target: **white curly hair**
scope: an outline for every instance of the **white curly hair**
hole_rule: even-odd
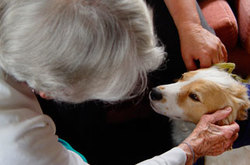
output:
[[[147,84],[147,73],[157,68],[162,62],[164,58],[164,49],[156,44],[158,43],[153,30],[152,18],[149,10],[143,0],[0,0],[0,67],[8,74],[12,76],[19,81],[26,82],[29,86],[37,91],[42,91],[48,96],[56,100],[76,103],[92,99],[99,99],[107,101],[113,101],[130,98],[142,93],[145,89]]]

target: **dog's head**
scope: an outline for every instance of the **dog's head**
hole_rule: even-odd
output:
[[[233,110],[229,117],[220,124],[228,124],[236,120],[243,120],[247,119],[247,109],[250,108],[250,102],[248,98],[247,92],[247,88],[242,84],[233,79],[230,74],[224,71],[218,69],[213,67],[206,69],[201,69],[184,73],[182,77],[175,83],[167,85],[161,85],[153,89],[150,94],[150,99],[151,105],[155,111],[159,113],[174,119],[179,119],[192,122],[197,123],[203,114],[212,113],[219,109],[221,109],[228,106],[232,107]]]

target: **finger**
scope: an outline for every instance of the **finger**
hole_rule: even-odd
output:
[[[223,44],[220,44],[220,45],[218,49],[218,60],[220,60],[216,63],[223,62],[224,62],[224,55],[223,48]],[[214,62],[214,64],[215,64],[215,63]]]
[[[211,57],[206,55],[203,56],[199,59],[200,63],[200,67],[202,68],[206,68],[211,66],[212,64]]]
[[[233,134],[235,134],[239,132],[240,130],[240,126],[235,122],[233,122],[233,123],[229,125],[223,126],[221,127],[227,128],[233,131]]]
[[[219,110],[214,113],[209,115],[209,117],[208,121],[212,123],[216,123],[216,122],[224,119],[229,116],[230,112],[231,114],[232,109],[231,107],[227,107],[227,108],[220,110]]]
[[[231,139],[232,143],[235,142],[239,135],[237,132],[234,136],[233,135]]]
[[[221,126],[220,129],[223,130],[225,138],[230,139],[238,133],[240,129],[238,124],[235,122],[233,124],[224,126]]]
[[[226,152],[228,150],[231,150],[234,142],[235,142],[239,135],[238,133],[233,136],[232,137],[228,143],[227,144]]]
[[[211,148],[210,152],[207,153],[207,155],[212,156],[216,156],[222,154],[224,152],[225,152],[226,149],[230,147],[227,147],[231,144],[227,145],[225,142],[221,142],[221,143],[216,144]]]
[[[234,142],[238,137],[239,135],[237,134],[239,133],[235,134],[226,142],[224,146],[225,148],[225,150],[231,150],[232,148],[232,146]]]
[[[224,62],[224,57],[222,49],[222,45],[220,42],[217,48],[217,57],[219,61],[220,62]],[[213,63],[215,60],[216,59],[213,59]],[[214,62],[213,64],[215,64]]]
[[[223,61],[226,62],[227,62],[228,58],[228,56],[226,48],[224,44],[222,42],[221,50],[222,48],[223,56]]]
[[[218,49],[220,50],[218,50],[216,55],[213,56],[212,60],[212,64],[216,64],[220,62],[220,58],[222,55],[221,56],[222,52],[222,51],[219,47]]]
[[[197,67],[193,59],[192,58],[190,59],[186,59],[184,60],[187,70],[196,70],[197,68]]]

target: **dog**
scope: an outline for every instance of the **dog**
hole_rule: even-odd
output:
[[[215,66],[212,67],[184,73],[180,79],[176,83],[158,86],[152,89],[149,96],[151,107],[158,113],[167,116],[172,119],[173,129],[172,136],[174,144],[177,145],[181,143],[193,130],[203,114],[207,114],[215,112],[217,110],[227,107],[232,107],[232,112],[228,117],[217,124],[222,125],[226,125],[231,123],[236,120],[246,120],[248,116],[247,110],[250,108],[250,102],[248,96],[248,88],[243,84],[232,77],[231,74]],[[232,152],[226,155],[222,158],[218,159],[218,157],[205,157],[205,164],[222,164],[225,160],[233,159],[232,153],[236,151],[232,150]],[[248,163],[249,165],[250,146],[248,149]],[[246,155],[245,149],[244,151],[239,151]],[[228,165],[231,164],[227,161],[224,163]]]

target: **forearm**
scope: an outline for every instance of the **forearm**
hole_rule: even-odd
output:
[[[180,147],[176,147],[158,156],[156,156],[150,159],[144,161],[137,164],[135,165],[184,165],[187,159],[186,152]]]
[[[201,24],[198,12],[196,6],[196,0],[164,0],[165,3],[177,27],[179,33],[183,32],[184,31],[189,28],[191,28],[195,26],[201,26]]]

